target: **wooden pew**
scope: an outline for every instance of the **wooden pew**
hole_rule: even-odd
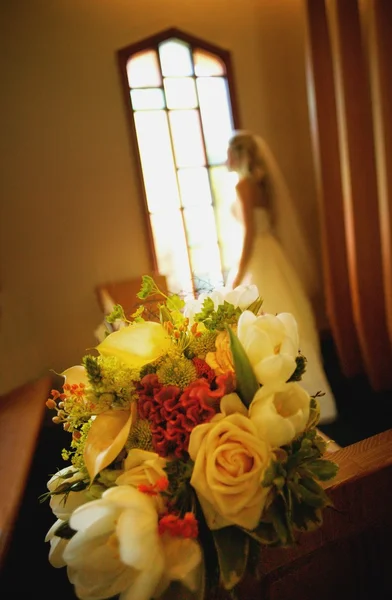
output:
[[[323,526],[316,531],[300,535],[296,547],[286,549],[280,548],[263,548],[260,562],[260,578],[247,577],[238,589],[237,595],[240,600],[351,600],[392,600],[392,430],[390,430],[334,452],[329,458],[339,464],[340,469],[336,478],[325,487],[334,503],[334,508],[325,509]],[[210,597],[217,600],[229,598],[227,594],[220,592]]]
[[[0,397],[0,568],[1,568],[10,540],[22,499],[42,424],[45,416],[45,403],[53,386],[53,378],[49,375],[36,380],[29,382]]]

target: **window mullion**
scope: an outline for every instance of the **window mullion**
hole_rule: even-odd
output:
[[[195,297],[195,285],[193,276],[192,271],[192,265],[189,247],[187,229],[186,229],[183,206],[182,205],[182,200],[178,174],[178,168],[175,156],[175,152],[173,139],[170,119],[169,116],[169,110],[167,107],[167,103],[165,90],[164,85],[164,78],[161,59],[159,51],[159,47],[157,44],[156,49],[158,60],[159,66],[161,73],[162,85],[163,95],[164,93],[165,106],[164,110],[167,118],[170,141],[171,150],[173,161],[175,168],[176,181],[177,185],[178,193],[180,201],[180,212],[185,236],[189,268],[190,268],[192,289],[192,293]]]
[[[216,236],[219,251],[220,265],[222,276],[223,279],[223,257],[222,250],[218,234],[218,225],[216,215],[216,207],[212,182],[210,171],[211,166],[208,159],[207,149],[206,145],[205,136],[201,114],[200,105],[200,101],[197,84],[197,79],[193,55],[194,51],[194,46],[195,45],[191,44],[191,55],[193,70],[193,77],[195,81],[195,88],[198,107],[197,110],[199,118],[200,126],[201,131],[206,164],[211,194],[212,204],[215,224]]]

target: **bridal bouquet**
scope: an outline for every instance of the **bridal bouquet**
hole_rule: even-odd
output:
[[[310,396],[299,383],[306,366],[306,359],[299,351],[297,324],[291,313],[263,314],[262,301],[255,286],[240,286],[233,290],[221,289],[186,303],[177,295],[163,296],[157,321],[143,320],[143,305],[129,318],[118,304],[106,321],[122,325],[104,338],[93,353],[85,355],[81,364],[65,371],[62,391],[53,390],[46,405],[57,412],[52,419],[70,433],[70,446],[62,452],[69,465],[52,476],[47,484],[50,506],[57,519],[45,538],[50,544],[49,560],[54,567],[66,567],[77,597],[86,600],[114,598],[133,600],[203,598],[213,589],[223,588],[234,596],[236,587],[250,571],[255,574],[263,545],[294,545],[297,533],[314,529],[321,524],[323,508],[331,504],[322,483],[336,475],[337,466],[325,458],[326,444],[316,431],[319,414],[317,394]],[[161,293],[151,277],[143,276],[139,299]]]

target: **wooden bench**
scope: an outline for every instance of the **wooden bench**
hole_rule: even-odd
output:
[[[45,404],[53,384],[53,378],[49,375],[25,384],[0,397],[0,568],[3,563],[22,499],[42,424],[44,419],[46,409]]]
[[[277,548],[263,548],[260,564],[261,579],[248,577],[239,587],[238,596],[241,600],[347,600],[391,600],[392,596],[392,429],[337,451],[329,457],[341,466],[337,477],[325,487],[334,503],[334,508],[325,509],[323,526],[313,532],[299,535],[298,546],[289,549]],[[221,591],[210,598],[222,600],[230,597]]]

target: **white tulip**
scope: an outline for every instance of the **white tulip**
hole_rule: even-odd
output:
[[[237,335],[246,352],[252,366],[258,382],[264,385],[283,383],[287,381],[296,369],[296,357],[299,351],[299,345],[297,324],[293,316],[289,313],[281,313],[277,315],[267,314],[256,316],[250,311],[244,311],[241,315],[238,322]]]
[[[249,409],[249,418],[256,428],[259,438],[267,442],[274,448],[290,443],[293,439],[305,429],[309,418],[310,408],[310,396],[299,384],[294,383],[285,383],[277,387],[273,387],[263,386],[255,395]]]
[[[83,600],[96,600],[120,595],[120,600],[149,600],[155,595],[157,590],[164,590],[170,582],[170,577],[181,579],[185,584],[191,572],[201,560],[201,552],[198,559],[193,548],[189,548],[187,553],[173,552],[172,543],[168,548],[158,530],[158,516],[156,505],[148,494],[144,494],[132,486],[123,485],[108,488],[99,500],[92,501],[80,507],[70,517],[70,527],[77,532],[68,542],[62,555],[67,565],[69,578],[74,585],[77,597]]]
[[[67,520],[75,509],[89,500],[84,490],[76,492],[72,491],[67,493],[51,495],[50,502],[50,506],[54,514],[58,519]],[[58,487],[64,485],[71,485],[83,480],[83,477],[75,467],[72,466],[64,468],[58,472],[48,481],[47,486],[50,492],[55,492]]]
[[[68,540],[55,535],[55,534],[59,527],[65,523],[65,521],[58,519],[52,526],[49,530],[45,538],[45,542],[50,542],[49,561],[52,566],[56,568],[60,568],[65,566],[66,564],[63,558],[63,553],[66,546],[68,542]]]

